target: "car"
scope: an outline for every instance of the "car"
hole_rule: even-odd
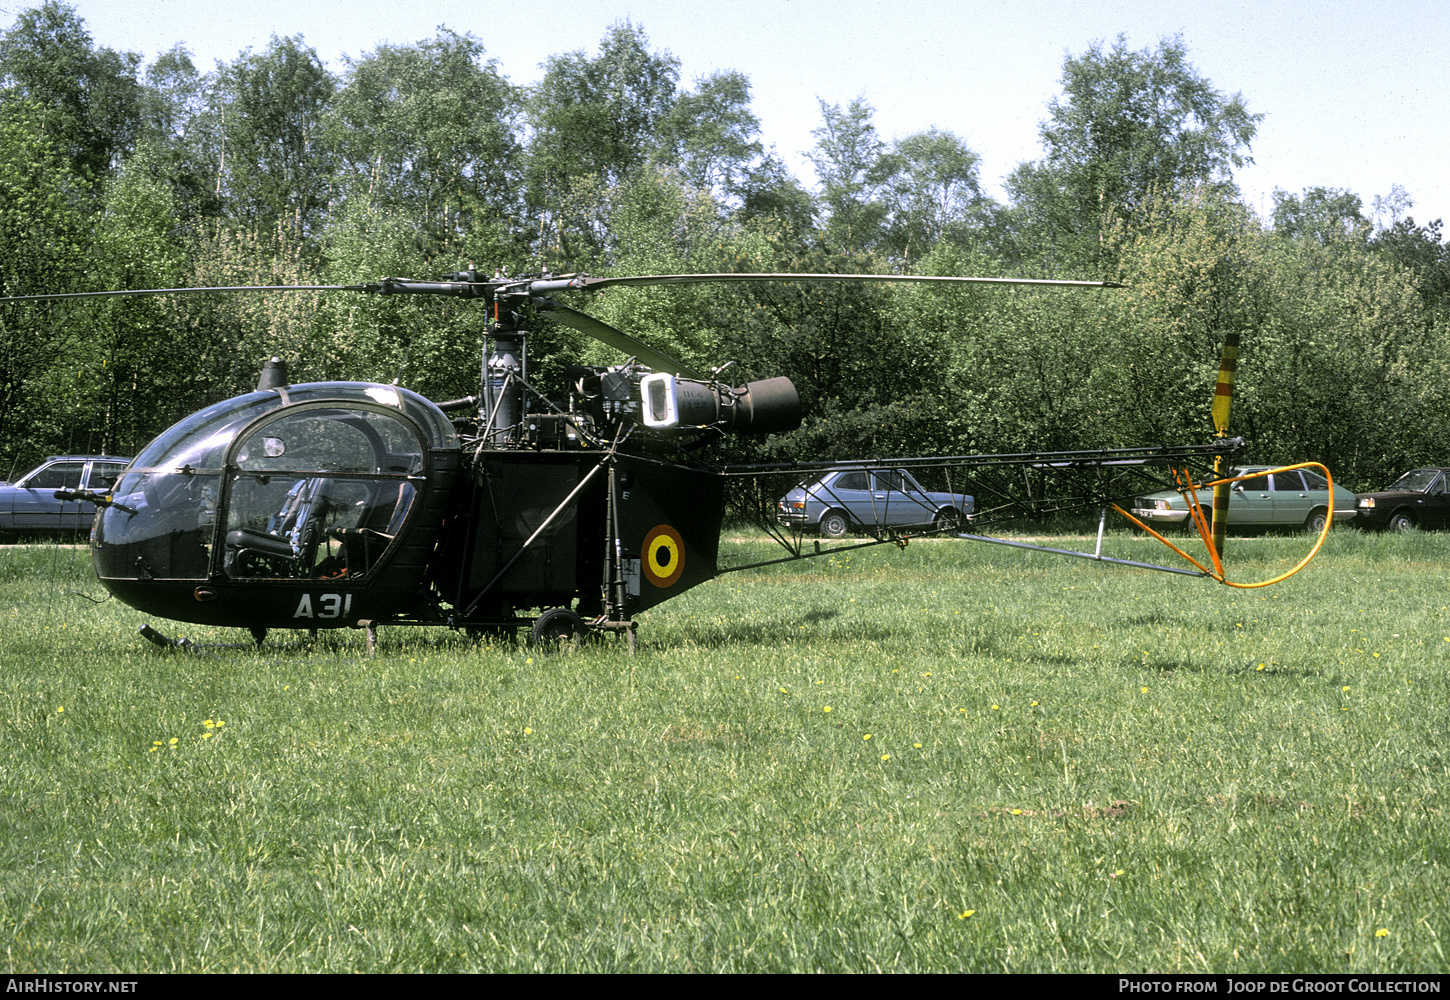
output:
[[[1317,532],[1322,530],[1328,516],[1337,524],[1356,518],[1355,494],[1336,483],[1331,504],[1326,478],[1311,469],[1272,471],[1279,467],[1265,466],[1234,467],[1225,478],[1252,477],[1233,484],[1227,522],[1230,527],[1299,528]],[[1168,525],[1185,524],[1189,518],[1188,504],[1182,494],[1169,490],[1140,497],[1130,513],[1149,525]],[[1211,517],[1212,489],[1197,490],[1197,499],[1206,517]]]
[[[1370,529],[1402,531],[1417,527],[1426,528],[1443,528],[1450,524],[1450,468],[1418,468],[1405,473],[1383,491],[1358,494],[1357,498],[1358,526]]]
[[[779,499],[777,519],[780,524],[797,530],[816,529],[824,538],[842,538],[855,528],[914,525],[935,525],[946,528],[963,526],[974,511],[974,498],[967,494],[927,491],[906,469],[892,468],[868,469],[856,468],[827,472],[808,485],[804,482]]]
[[[96,455],[51,455],[12,484],[0,482],[0,534],[90,532],[95,506],[79,500],[61,500],[56,498],[55,491],[84,489],[100,493],[108,492],[131,460],[127,457]]]

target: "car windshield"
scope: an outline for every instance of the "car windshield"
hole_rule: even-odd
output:
[[[1405,474],[1387,489],[1391,491],[1427,492],[1441,476],[1439,470],[1431,469],[1418,469]]]

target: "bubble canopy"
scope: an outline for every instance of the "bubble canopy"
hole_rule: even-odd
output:
[[[426,398],[398,386],[349,382],[320,382],[254,392],[215,404],[176,424],[143,449],[112,490],[114,505],[103,510],[93,537],[93,559],[102,581],[210,580],[243,583],[266,580],[354,582],[373,576],[387,563],[416,506],[415,501],[440,453],[458,453],[458,437],[446,414]]]
[[[186,418],[158,436],[132,461],[131,472],[177,471],[189,467],[197,471],[220,472],[227,447],[243,428],[266,413],[283,407],[324,400],[387,406],[406,414],[426,435],[429,448],[446,449],[459,447],[456,432],[447,417],[433,403],[415,392],[397,386],[351,382],[320,382],[254,392],[217,403]]]

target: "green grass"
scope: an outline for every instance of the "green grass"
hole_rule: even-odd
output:
[[[1369,536],[1339,529],[1315,564],[1283,585],[1254,591],[986,546],[935,541],[726,576],[643,615],[637,658],[612,643],[552,657],[511,646],[476,646],[445,630],[386,629],[374,660],[357,632],[326,633],[314,648],[188,656],[155,650],[134,634],[140,615],[102,597],[83,550],[0,546],[0,740],[0,878],[7,971],[1213,971],[1441,971],[1449,965],[1450,855],[1446,830],[1450,535]],[[1231,538],[1232,564],[1248,579],[1272,576],[1306,548],[1303,537]],[[1109,554],[1156,559],[1154,542],[1118,536]],[[168,634],[236,641],[246,633],[159,624]]]

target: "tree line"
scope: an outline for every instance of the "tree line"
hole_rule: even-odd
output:
[[[1440,438],[1450,356],[1450,251],[1438,221],[1418,225],[1400,188],[1366,205],[1348,190],[1277,191],[1267,220],[1241,202],[1233,174],[1249,161],[1262,116],[1200,76],[1177,37],[1134,51],[1122,37],[1069,56],[1041,127],[1042,156],[1010,174],[1003,203],[983,194],[978,154],[946,126],[890,140],[877,132],[868,100],[821,106],[808,157],[816,177],[808,184],[762,143],[747,76],[724,69],[684,85],[679,62],[628,21],[610,27],[595,50],[554,55],[531,87],[509,82],[478,38],[444,28],[413,45],[381,45],[330,70],[301,37],[281,38],[204,73],[179,46],[151,61],[96,45],[74,7],[51,0],[20,14],[0,39],[0,294],[260,284],[349,284],[392,275],[427,277],[465,266],[604,275],[728,271],[866,272],[1115,279],[1127,288],[1098,292],[788,284],[609,290],[578,306],[705,370],[732,360],[740,380],[786,374],[796,381],[811,415],[801,431],[737,447],[754,458],[820,458],[1068,449],[1206,439],[1218,355],[1229,332],[1242,336],[1233,427],[1259,462],[1323,461],[1351,487],[1377,486],[1407,466],[1450,462]],[[442,300],[305,294],[176,296],[0,306],[0,459],[15,473],[49,451],[131,453],[180,416],[252,387],[265,357],[287,357],[295,379],[397,379],[437,399],[475,392],[485,319],[476,307]],[[530,336],[535,382],[558,391],[565,364],[622,360],[572,332],[543,325]]]

